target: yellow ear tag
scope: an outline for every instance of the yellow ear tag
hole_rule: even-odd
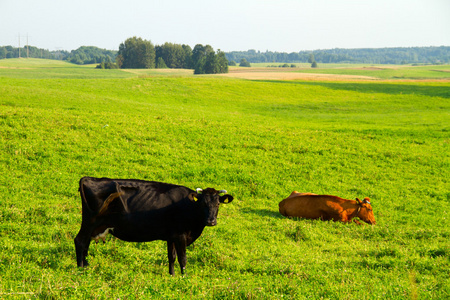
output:
[[[227,197],[224,201],[224,203],[228,203],[229,201]]]
[[[193,195],[193,200],[196,201],[198,201],[198,199],[194,196]]]

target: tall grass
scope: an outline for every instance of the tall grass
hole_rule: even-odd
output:
[[[449,84],[444,82],[407,83],[377,82],[303,82],[249,81],[215,77],[161,76],[142,78],[117,78],[101,73],[102,80],[89,75],[97,71],[84,68],[84,79],[51,78],[51,71],[46,77],[26,78],[9,74],[10,69],[0,69],[0,273],[0,297],[35,298],[171,298],[240,299],[244,298],[333,299],[442,299],[450,297],[450,268],[449,116]],[[226,189],[236,200],[220,208],[218,226],[206,230],[188,251],[187,276],[169,277],[165,242],[126,243],[109,236],[106,244],[91,245],[88,268],[77,269],[73,241],[81,223],[81,202],[77,191],[79,178],[86,175],[156,180],[196,187]],[[346,198],[371,197],[378,225],[368,226],[283,218],[278,212],[278,203],[293,190],[337,195]]]

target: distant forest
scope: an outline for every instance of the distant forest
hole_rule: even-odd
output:
[[[450,47],[444,46],[439,47],[386,48],[336,49],[324,50],[304,51],[288,53],[267,51],[263,52],[254,50],[225,52],[225,56],[229,62],[239,62],[244,59],[251,63],[308,63],[313,53],[316,63],[357,63],[380,64],[450,64]],[[84,46],[70,52],[62,50],[55,51],[51,51],[31,46],[25,46],[21,49],[11,46],[0,46],[0,59],[9,58],[18,58],[20,49],[20,57],[26,57],[64,60],[77,64],[95,64],[112,62],[116,62],[118,51],[102,49],[92,46]]]
[[[51,59],[61,59],[65,56],[59,51],[55,51],[51,52],[48,50],[42,49],[32,46],[26,46],[22,48],[19,48],[11,46],[0,46],[0,59],[11,58],[25,57]],[[68,53],[67,51],[64,52]]]
[[[33,46],[25,46],[21,48],[10,46],[0,46],[0,59],[11,58],[28,58],[26,57],[35,58],[51,59],[60,60],[65,60],[72,63],[79,64],[93,64],[105,62],[114,62],[118,51],[107,50],[92,46],[83,46],[70,52],[63,50],[50,51],[45,49],[40,49]]]
[[[254,50],[226,52],[226,56],[229,61],[239,62],[244,59],[251,63],[270,63],[274,62],[281,63],[308,63],[312,53],[317,63],[359,63],[382,64],[450,64],[450,47],[440,46],[442,47],[422,47],[400,48],[384,48],[350,49],[336,49],[324,50],[304,51],[288,53],[282,52],[272,52],[270,51],[262,52]]]

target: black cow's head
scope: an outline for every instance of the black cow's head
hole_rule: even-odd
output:
[[[197,193],[192,193],[189,195],[189,199],[196,202],[201,208],[205,214],[205,226],[215,226],[217,223],[217,216],[220,203],[229,203],[233,201],[233,196],[226,194],[227,192],[223,190],[218,191],[212,188],[208,188],[204,190],[200,189],[197,189]],[[219,194],[224,194],[222,196]]]

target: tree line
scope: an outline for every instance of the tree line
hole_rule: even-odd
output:
[[[246,51],[234,51],[225,53],[219,50],[215,52],[211,46],[198,44],[192,50],[191,46],[169,43],[154,46],[151,42],[134,37],[127,40],[119,46],[119,51],[102,49],[92,46],[83,46],[70,52],[62,50],[51,51],[31,46],[26,46],[19,48],[11,46],[0,46],[0,59],[11,58],[23,57],[53,59],[65,60],[77,64],[100,64],[104,62],[103,66],[111,66],[125,63],[124,67],[132,67],[138,59],[139,54],[130,54],[128,50],[139,51],[148,51],[151,59],[143,64],[153,68],[186,68],[196,70],[197,75],[204,72],[227,72],[228,65],[235,65],[240,62],[257,63],[263,62],[270,63],[304,63],[309,62],[312,54],[316,63],[359,63],[382,64],[450,64],[450,47],[443,46],[439,47],[382,48],[344,49],[336,49],[292,52],[292,53],[250,50]],[[123,54],[132,61],[123,61]],[[142,57],[142,63],[149,57]],[[149,47],[142,50],[138,47]],[[122,57],[117,56],[122,51]]]
[[[51,52],[48,50],[42,49],[32,46],[26,46],[19,48],[11,46],[0,46],[0,59],[15,58],[21,57],[26,58],[28,57],[33,58],[56,59],[61,56],[59,51]]]
[[[251,63],[269,63],[273,62],[294,63],[304,63],[309,62],[310,55],[313,54],[317,63],[359,63],[382,64],[446,64],[450,63],[450,47],[441,46],[439,47],[421,47],[399,48],[372,48],[350,49],[334,49],[324,50],[304,51],[288,53],[282,52],[272,52],[270,51],[262,52],[254,50],[226,52],[226,56],[229,61],[240,61],[244,59]]]

